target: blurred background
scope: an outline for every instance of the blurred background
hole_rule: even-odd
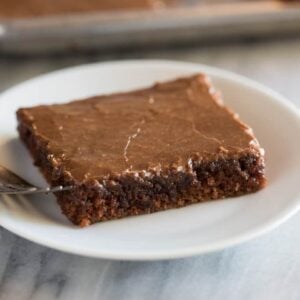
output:
[[[300,108],[300,1],[228,0],[44,0],[0,0],[0,92],[18,83],[43,73],[62,68],[92,62],[126,59],[151,58],[179,60],[211,65],[242,74],[268,86],[282,94]],[[300,220],[299,213],[283,225],[268,234],[239,246],[214,253],[186,259],[160,262],[123,262],[84,258],[55,251],[22,239],[0,227],[0,300],[46,299],[83,299],[88,296],[92,299],[187,299],[274,300],[279,299],[300,300]]]
[[[0,0],[0,52],[10,54],[46,54],[103,50],[130,49],[137,47],[151,47],[172,46],[196,43],[200,45],[219,42],[226,43],[236,40],[245,40],[272,37],[292,36],[300,32],[300,1],[257,0],[142,0]]]

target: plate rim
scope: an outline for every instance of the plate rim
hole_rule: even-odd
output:
[[[246,231],[233,237],[229,238],[203,246],[204,245],[187,247],[182,250],[169,252],[163,251],[152,253],[154,252],[141,251],[132,253],[128,252],[123,253],[114,253],[81,247],[76,249],[72,245],[57,243],[54,241],[47,241],[47,238],[38,238],[34,235],[26,233],[10,224],[8,224],[0,218],[0,226],[21,237],[41,245],[64,252],[89,257],[118,260],[144,261],[149,260],[156,260],[173,259],[193,256],[220,250],[251,240],[264,234],[279,226],[300,210],[300,189],[295,198],[294,203],[288,206],[273,218],[271,218],[260,226]],[[88,68],[97,68],[122,65],[157,65],[171,66],[190,69],[195,68],[214,76],[228,79],[237,83],[245,85],[271,98],[287,109],[290,113],[296,115],[300,125],[300,110],[297,106],[275,91],[251,79],[233,72],[203,64],[179,61],[154,59],[134,59],[127,60],[100,62],[84,64],[65,68],[39,75],[24,81],[6,90],[0,94],[0,103],[2,103],[9,94],[15,90],[30,85],[37,80],[45,80],[49,77]]]

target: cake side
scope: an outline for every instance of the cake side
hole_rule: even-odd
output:
[[[112,172],[97,178],[88,176],[82,180],[78,180],[66,167],[66,163],[62,156],[53,151],[49,145],[49,139],[41,133],[34,122],[34,118],[30,110],[22,109],[17,112],[19,123],[18,129],[21,138],[31,153],[37,165],[52,186],[59,184],[66,186],[70,185],[74,186],[74,190],[62,192],[56,194],[58,201],[63,213],[76,225],[85,226],[101,221],[115,219],[135,215],[139,215],[173,208],[177,208],[204,201],[236,196],[257,191],[265,185],[265,175],[264,154],[249,128],[235,116],[231,116],[240,124],[241,130],[248,130],[248,135],[252,136],[250,145],[243,148],[228,149],[217,143],[215,152],[209,153],[188,153],[187,159],[175,161],[171,164],[163,166],[156,164],[143,169],[136,169],[124,168],[121,173]],[[211,100],[221,106],[219,97],[212,95]],[[207,90],[211,86],[201,77],[201,84],[205,83]]]
[[[74,190],[56,193],[57,199],[63,213],[76,225],[86,226],[96,222],[155,212],[172,208],[178,208],[191,204],[205,201],[237,196],[258,191],[265,185],[264,166],[264,159],[256,153],[246,152],[229,157],[221,153],[215,160],[203,161],[194,160],[191,165],[184,170],[175,168],[163,173],[155,170],[138,173],[129,173],[116,177],[106,178],[100,182],[96,180],[79,183],[75,181],[64,171],[62,166],[58,163],[45,152],[45,144],[35,136],[24,126],[20,125],[19,130],[21,138],[31,153],[37,165],[52,186],[59,184],[66,186],[70,185],[74,186]]]

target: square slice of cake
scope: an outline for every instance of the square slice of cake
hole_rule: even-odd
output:
[[[101,221],[155,212],[209,200],[237,196],[257,191],[265,185],[265,173],[264,152],[248,126],[241,122],[237,116],[224,106],[220,96],[214,92],[209,80],[205,75],[200,74],[155,85],[149,88],[125,93],[105,95],[58,105],[44,105],[31,108],[19,109],[17,113],[20,136],[50,185],[73,186],[73,190],[55,193],[62,211],[74,224],[85,226]]]

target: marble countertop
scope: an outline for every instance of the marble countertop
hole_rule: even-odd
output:
[[[204,299],[257,300],[280,299],[300,300],[300,217],[299,212],[284,224],[266,235],[246,243],[222,251],[190,258],[170,261],[146,262],[121,262],[87,258],[63,253],[29,242],[12,234],[4,229],[0,229],[0,300],[51,299],[65,299],[80,300],[85,298],[106,300],[121,299],[131,300],[148,299]],[[131,58],[157,58],[181,60],[208,64],[237,72],[269,86],[279,92],[300,107],[300,38],[297,40],[273,41],[222,46],[194,47],[163,50],[153,50],[107,54],[93,54],[81,56],[66,56],[47,58],[0,58],[0,91],[31,77],[56,69],[89,62]]]

